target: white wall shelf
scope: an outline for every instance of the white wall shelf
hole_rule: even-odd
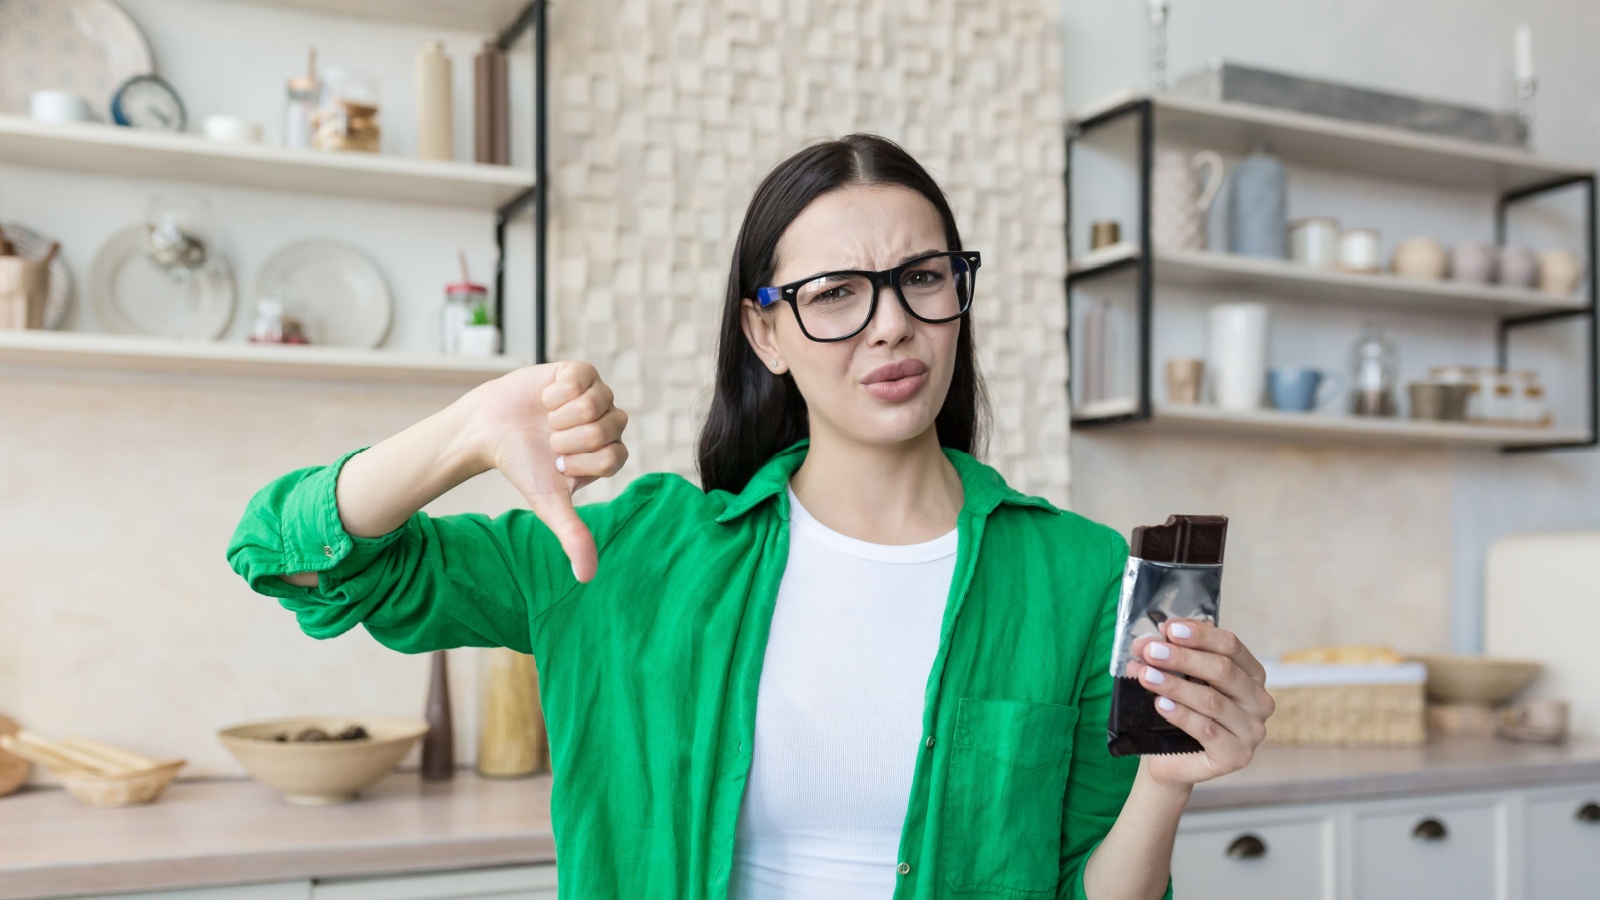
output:
[[[1283,301],[1397,308],[1418,308],[1438,312],[1515,316],[1587,309],[1587,300],[1574,295],[1562,296],[1526,289],[1445,281],[1424,281],[1387,274],[1359,274],[1312,268],[1285,261],[1209,252],[1157,250],[1155,256],[1155,275],[1160,283],[1186,287],[1268,295]],[[1137,244],[1122,243],[1085,254],[1073,263],[1068,271],[1075,279],[1115,274],[1136,275],[1136,269],[1126,264],[1138,259]]]
[[[495,210],[528,190],[535,181],[526,168],[356,153],[327,152],[254,144],[221,144],[193,134],[163,134],[103,124],[47,124],[16,116],[0,116],[0,162],[99,175],[196,181],[256,189],[352,197],[392,202],[454,206]]]
[[[1592,166],[1540,157],[1517,149],[1464,140],[1432,136],[1401,129],[1241,103],[1212,101],[1169,94],[1148,95],[1126,90],[1110,96],[1076,113],[1073,123],[1088,121],[1148,97],[1156,109],[1156,141],[1202,146],[1226,152],[1247,153],[1260,141],[1269,141],[1275,153],[1290,162],[1387,178],[1501,192],[1510,192],[1549,182],[1593,173]]]
[[[318,346],[295,346],[186,341],[132,336],[65,332],[0,330],[0,367],[25,367],[32,373],[47,369],[134,372],[174,375],[211,375],[460,387],[471,388],[529,363],[524,359],[508,356],[477,358]]]
[[[1489,450],[1519,446],[1539,446],[1554,442],[1581,441],[1588,437],[1584,430],[1526,426],[1501,426],[1461,422],[1445,422],[1261,410],[1246,412],[1225,411],[1212,406],[1156,405],[1151,419],[1140,429],[1167,433],[1289,439],[1315,443],[1404,445]],[[1103,401],[1094,412],[1102,415],[1116,414],[1111,401]],[[1137,403],[1129,398],[1119,411],[1129,415],[1137,411]]]
[[[288,8],[339,16],[427,26],[470,32],[497,33],[515,21],[527,5],[527,0],[405,0],[244,0],[253,4]]]

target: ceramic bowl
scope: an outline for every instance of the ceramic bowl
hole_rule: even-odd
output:
[[[367,716],[363,717],[307,717],[276,719],[238,725],[220,730],[218,736],[223,745],[256,780],[283,793],[288,802],[303,805],[325,805],[353,801],[360,791],[390,772],[429,728],[423,719]],[[360,724],[370,735],[364,739],[309,742],[277,741],[274,736],[287,733],[290,737],[311,726],[335,735],[352,724]]]
[[[1529,685],[1542,671],[1542,664],[1535,662],[1460,655],[1425,655],[1412,658],[1425,664],[1428,669],[1426,691],[1430,701],[1445,703],[1465,703],[1494,706],[1503,703]]]

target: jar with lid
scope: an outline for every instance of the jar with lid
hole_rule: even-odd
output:
[[[1483,419],[1493,422],[1513,422],[1517,417],[1516,386],[1509,372],[1498,369],[1480,369],[1480,390],[1483,400]]]
[[[1544,387],[1540,383],[1536,372],[1531,370],[1518,370],[1510,373],[1514,387],[1513,394],[1515,409],[1515,418],[1519,423],[1538,426],[1548,426],[1551,421],[1551,415],[1546,398]]]
[[[463,330],[474,322],[474,312],[491,309],[487,286],[466,281],[446,285],[441,324],[441,351],[447,355],[461,354],[461,337]]]
[[[322,150],[378,152],[380,148],[379,95],[375,80],[363,74],[342,69],[330,69],[326,73],[322,83],[313,139],[314,146]]]
[[[1367,324],[1354,348],[1351,384],[1351,411],[1356,415],[1394,417],[1398,414],[1396,391],[1398,379],[1398,353],[1395,345],[1377,324]]]

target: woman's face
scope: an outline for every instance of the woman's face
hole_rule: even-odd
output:
[[[801,331],[791,304],[780,300],[762,311],[752,299],[744,302],[743,328],[772,377],[791,373],[807,403],[812,436],[824,432],[862,444],[891,445],[919,437],[932,426],[950,387],[961,320],[929,325],[910,316],[889,287],[880,290],[876,309],[864,330],[848,340],[824,343],[811,340]],[[927,253],[948,250],[942,220],[933,205],[916,191],[896,186],[853,185],[817,197],[792,221],[779,241],[773,285],[780,285],[837,270],[885,270]]]

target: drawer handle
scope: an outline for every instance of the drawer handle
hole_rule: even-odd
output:
[[[1435,818],[1428,818],[1419,822],[1413,830],[1412,836],[1417,839],[1431,841],[1445,840],[1448,836],[1448,831],[1444,824]]]
[[[1577,820],[1584,823],[1600,823],[1600,803],[1590,801],[1584,804],[1576,813]]]
[[[1253,859],[1265,856],[1267,852],[1267,846],[1261,838],[1253,834],[1244,834],[1235,839],[1228,847],[1226,851],[1226,856],[1235,859]]]

